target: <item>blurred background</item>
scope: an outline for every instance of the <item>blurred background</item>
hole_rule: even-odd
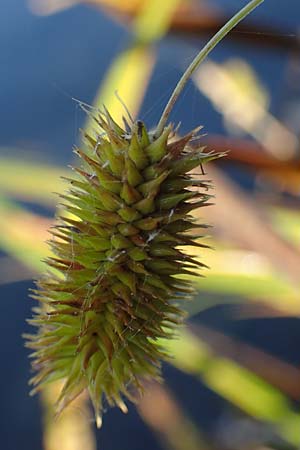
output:
[[[178,340],[168,344],[174,360],[163,368],[165,385],[148,385],[147,395],[125,415],[115,409],[106,411],[103,428],[97,431],[85,398],[81,398],[55,423],[52,417],[52,403],[57,386],[50,387],[41,398],[29,396],[30,367],[21,334],[30,330],[26,322],[34,305],[27,292],[43,268],[41,260],[47,253],[48,229],[53,221],[57,199],[53,192],[60,192],[65,188],[60,176],[68,174],[68,166],[73,160],[72,145],[80,142],[80,129],[92,127],[86,110],[105,104],[117,121],[124,112],[118,96],[126,103],[132,115],[145,121],[148,127],[154,127],[170,94],[181,74],[207,40],[247,0],[2,0],[0,20],[0,284],[2,303],[0,319],[1,358],[1,450],[117,450],[233,450],[300,449],[300,443],[300,155],[299,141],[300,129],[300,0],[268,0],[223,41],[197,71],[173,111],[171,120],[181,124],[180,135],[200,124],[204,126],[203,139],[209,150],[229,151],[228,156],[207,167],[207,178],[215,181],[215,205],[199,212],[199,219],[214,225],[206,242],[215,249],[202,251],[199,257],[211,268],[194,281],[197,293],[195,300],[187,305],[189,319]]]

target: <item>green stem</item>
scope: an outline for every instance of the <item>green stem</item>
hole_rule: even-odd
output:
[[[179,81],[172,94],[163,112],[157,127],[155,135],[157,137],[161,135],[168,120],[171,111],[177,99],[181,93],[190,77],[199,65],[225,36],[241,21],[265,0],[252,0],[233,17],[218,31],[198,54],[189,66]]]

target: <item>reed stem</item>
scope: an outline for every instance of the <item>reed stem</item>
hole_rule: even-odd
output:
[[[155,136],[158,137],[162,134],[168,120],[170,114],[179,96],[183,90],[187,82],[196,69],[223,38],[241,21],[246,17],[265,0],[252,0],[228,21],[209,41],[197,55],[182,76],[175,88],[164,110],[157,126]]]

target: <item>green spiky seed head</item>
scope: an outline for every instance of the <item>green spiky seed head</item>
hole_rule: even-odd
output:
[[[87,148],[74,150],[82,160],[82,166],[73,169],[79,175],[69,180],[69,191],[63,196],[63,210],[56,225],[51,229],[50,247],[53,255],[46,260],[50,270],[38,282],[33,296],[41,303],[30,323],[38,327],[37,334],[27,336],[27,346],[34,350],[32,367],[37,373],[31,381],[35,392],[54,380],[65,380],[57,404],[58,413],[84,390],[88,389],[95,410],[98,426],[101,421],[103,399],[125,411],[124,398],[135,399],[135,394],[142,391],[143,380],[160,378],[160,361],[168,357],[164,350],[161,338],[170,338],[183,318],[182,302],[191,292],[190,283],[177,275],[195,274],[195,269],[204,265],[184,251],[186,246],[206,246],[198,241],[197,230],[206,226],[197,224],[191,213],[196,209],[208,204],[210,197],[207,192],[210,184],[188,172],[218,155],[204,153],[204,148],[189,145],[198,130],[178,139],[170,124],[159,137],[147,132],[145,125],[140,120],[125,130],[116,124],[106,110],[95,118],[103,132],[95,139],[86,135]]]

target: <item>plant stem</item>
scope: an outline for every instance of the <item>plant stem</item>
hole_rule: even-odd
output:
[[[163,112],[157,127],[155,135],[157,137],[161,135],[169,117],[171,111],[175,103],[185,86],[190,77],[199,65],[225,36],[241,21],[265,0],[252,0],[235,15],[214,35],[201,51],[200,51],[186,70],[176,86]]]

